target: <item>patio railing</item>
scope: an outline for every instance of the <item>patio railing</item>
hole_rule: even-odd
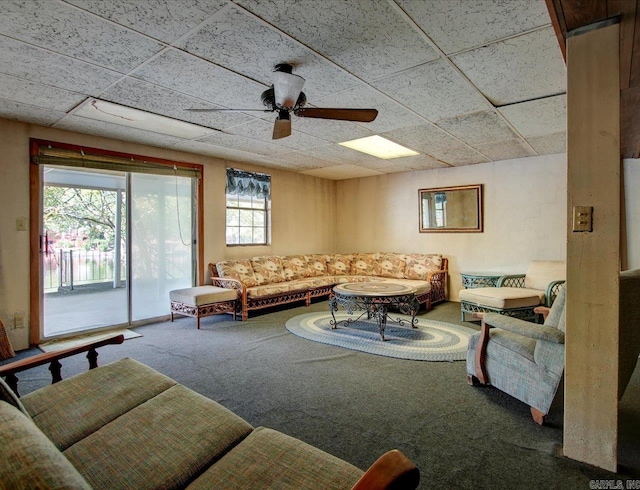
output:
[[[94,283],[113,282],[114,278],[114,251],[80,250],[65,250],[59,249],[45,256],[44,264],[44,290],[50,292],[62,289],[73,290],[75,286]],[[124,260],[120,265],[121,277],[125,277]]]

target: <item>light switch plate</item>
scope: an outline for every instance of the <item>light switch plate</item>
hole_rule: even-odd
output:
[[[573,206],[573,226],[572,228],[573,232],[592,232],[593,214],[593,207],[587,206]]]

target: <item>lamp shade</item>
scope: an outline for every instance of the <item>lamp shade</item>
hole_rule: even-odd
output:
[[[284,72],[278,71],[274,73],[274,85],[275,103],[278,108],[289,109],[293,109],[296,103],[304,85],[305,79],[297,75]]]

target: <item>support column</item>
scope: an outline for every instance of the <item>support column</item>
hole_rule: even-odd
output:
[[[567,148],[568,170],[567,312],[564,428],[564,456],[612,471],[617,469],[618,401],[618,330],[620,247],[620,136],[619,25],[613,24],[567,38],[567,78],[568,128]],[[574,232],[574,206],[593,207],[593,231]]]

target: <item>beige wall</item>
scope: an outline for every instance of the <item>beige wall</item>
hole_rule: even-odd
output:
[[[566,155],[550,155],[444,169],[400,173],[341,181],[337,185],[338,235],[338,252],[386,251],[432,253],[441,253],[449,259],[450,299],[457,301],[461,286],[460,271],[473,272],[492,271],[506,273],[525,272],[530,261],[535,259],[566,260]],[[418,233],[418,189],[429,188],[472,184],[484,184],[484,233]]]
[[[640,159],[629,159],[624,161],[624,188],[623,195],[625,204],[624,207],[626,214],[624,221],[626,226],[626,245],[627,260],[626,269],[640,269]]]
[[[206,263],[227,258],[249,257],[261,254],[280,254],[330,252],[336,247],[335,232],[335,182],[328,180],[279,170],[269,169],[192,154],[64,131],[0,119],[0,192],[1,200],[0,225],[0,318],[5,324],[14,349],[22,349],[28,347],[29,310],[29,231],[16,231],[16,219],[29,217],[29,137],[37,138],[160,158],[204,164],[204,259]],[[272,245],[267,247],[225,247],[225,170],[227,166],[266,172],[272,176]],[[13,329],[15,314],[24,314],[25,328]]]

